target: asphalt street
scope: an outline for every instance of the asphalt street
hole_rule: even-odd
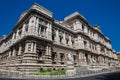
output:
[[[86,77],[79,78],[75,78],[63,79],[53,79],[56,80],[120,80],[120,72],[112,72],[114,73],[110,73],[98,75]],[[0,78],[0,80],[34,80],[32,79],[12,79],[4,78]],[[49,80],[54,80],[52,79],[46,79]],[[40,78],[39,80],[41,80]],[[37,80],[38,80],[38,79],[37,78]]]
[[[80,78],[68,79],[65,80],[120,80],[120,72],[113,72],[115,73],[110,73],[98,75],[86,77]]]

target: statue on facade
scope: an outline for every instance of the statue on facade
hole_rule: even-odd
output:
[[[72,56],[71,52],[67,54],[67,64],[74,64],[73,56]]]

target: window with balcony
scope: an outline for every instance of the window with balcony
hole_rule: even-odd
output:
[[[45,27],[44,26],[40,26],[38,30],[39,35],[43,37],[45,36]]]
[[[44,35],[44,27],[42,25],[40,33],[43,37]]]

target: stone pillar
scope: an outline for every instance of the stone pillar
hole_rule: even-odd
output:
[[[60,53],[57,52],[57,64],[60,65]]]
[[[11,56],[11,49],[9,52],[9,59]]]
[[[62,42],[65,46],[66,44],[65,33],[63,33],[63,37]]]
[[[84,26],[84,31],[87,35],[88,33],[87,26]]]
[[[73,29],[76,30],[76,25],[77,24],[73,23]]]
[[[59,35],[58,30],[56,30],[56,35],[55,40],[58,44],[59,42]]]
[[[72,47],[72,43],[71,36],[69,36],[69,40],[68,44]]]
[[[39,37],[41,34],[41,27],[40,25],[38,29],[39,29],[38,32]]]
[[[35,34],[38,35],[38,31],[39,25],[39,18],[37,18],[36,21],[35,30]]]
[[[49,45],[49,55],[51,55],[51,47]]]
[[[25,43],[25,53],[29,52],[28,51],[28,43]]]
[[[45,57],[46,55],[45,63],[47,64],[51,64],[52,63],[51,56],[51,46],[47,45],[46,48],[46,52]]]
[[[31,43],[31,52],[34,52],[34,43]]]
[[[48,46],[46,46],[46,55],[49,55]]]
[[[21,64],[21,60],[22,56],[21,57],[22,52],[21,54],[22,47],[20,43],[19,45],[18,54],[17,58],[16,56],[15,64]]]
[[[90,29],[88,32],[88,36],[90,36]]]
[[[12,41],[13,39],[14,41],[15,33],[13,33],[12,37]]]
[[[48,23],[47,26],[46,31],[46,35],[47,39],[52,40],[52,30],[51,26],[52,28],[52,23]]]
[[[15,57],[15,52],[16,52],[14,48],[13,47],[12,57]]]
[[[26,24],[24,22],[22,29],[22,36],[25,36],[26,30],[25,31]]]
[[[17,30],[16,37],[17,41],[19,38],[19,30]]]
[[[12,38],[12,43],[16,42],[15,41],[15,33],[13,33]]]
[[[22,47],[20,43],[19,46],[18,55],[22,55],[21,54]]]
[[[46,28],[44,28],[44,37],[46,37]]]

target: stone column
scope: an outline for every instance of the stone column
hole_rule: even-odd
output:
[[[16,37],[17,41],[19,38],[19,30],[17,30]]]
[[[49,55],[51,55],[51,47],[49,45]]]
[[[16,56],[15,55],[15,49],[13,47],[12,57]]]
[[[12,43],[16,42],[15,41],[15,33],[13,33],[12,38]]]
[[[22,29],[22,36],[25,36],[26,31],[25,30],[26,24],[24,22]]]
[[[21,44],[19,44],[18,55],[16,58],[15,63],[16,64],[21,64],[21,57],[22,59],[21,52],[22,48]]]
[[[29,52],[28,51],[28,43],[26,41],[25,46],[25,53]]]
[[[46,37],[46,28],[44,28],[44,37]]]
[[[40,25],[38,29],[39,29],[38,32],[39,37],[41,34],[41,27]]]
[[[38,33],[39,23],[39,18],[36,19],[36,23],[35,30],[37,36],[39,32]]]
[[[22,47],[20,43],[19,46],[18,55],[22,55],[21,54]]]
[[[60,64],[60,54],[57,52],[56,51],[57,57],[57,64],[61,65]]]
[[[49,51],[48,50],[48,46],[46,46],[46,55],[50,54],[48,53]]]
[[[47,44],[46,48],[46,52],[45,57],[46,55],[45,63],[47,64],[51,64],[52,60],[51,59],[51,46],[48,46]]]
[[[69,36],[69,40],[68,44],[72,47],[72,43],[71,36]]]
[[[9,59],[11,56],[11,49],[9,52]]]
[[[88,33],[87,26],[84,26],[84,31],[87,35]]]
[[[52,25],[53,24],[49,23],[47,25],[46,31],[46,35],[47,39],[52,40],[52,27],[51,29]]]
[[[63,33],[63,37],[62,42],[65,46],[66,44],[65,33]]]
[[[58,30],[56,30],[56,35],[55,40],[58,44],[59,42],[59,35]]]
[[[76,25],[77,24],[73,23],[73,29],[76,30]]]
[[[13,33],[12,37],[12,41],[13,39],[14,41],[15,33]]]

